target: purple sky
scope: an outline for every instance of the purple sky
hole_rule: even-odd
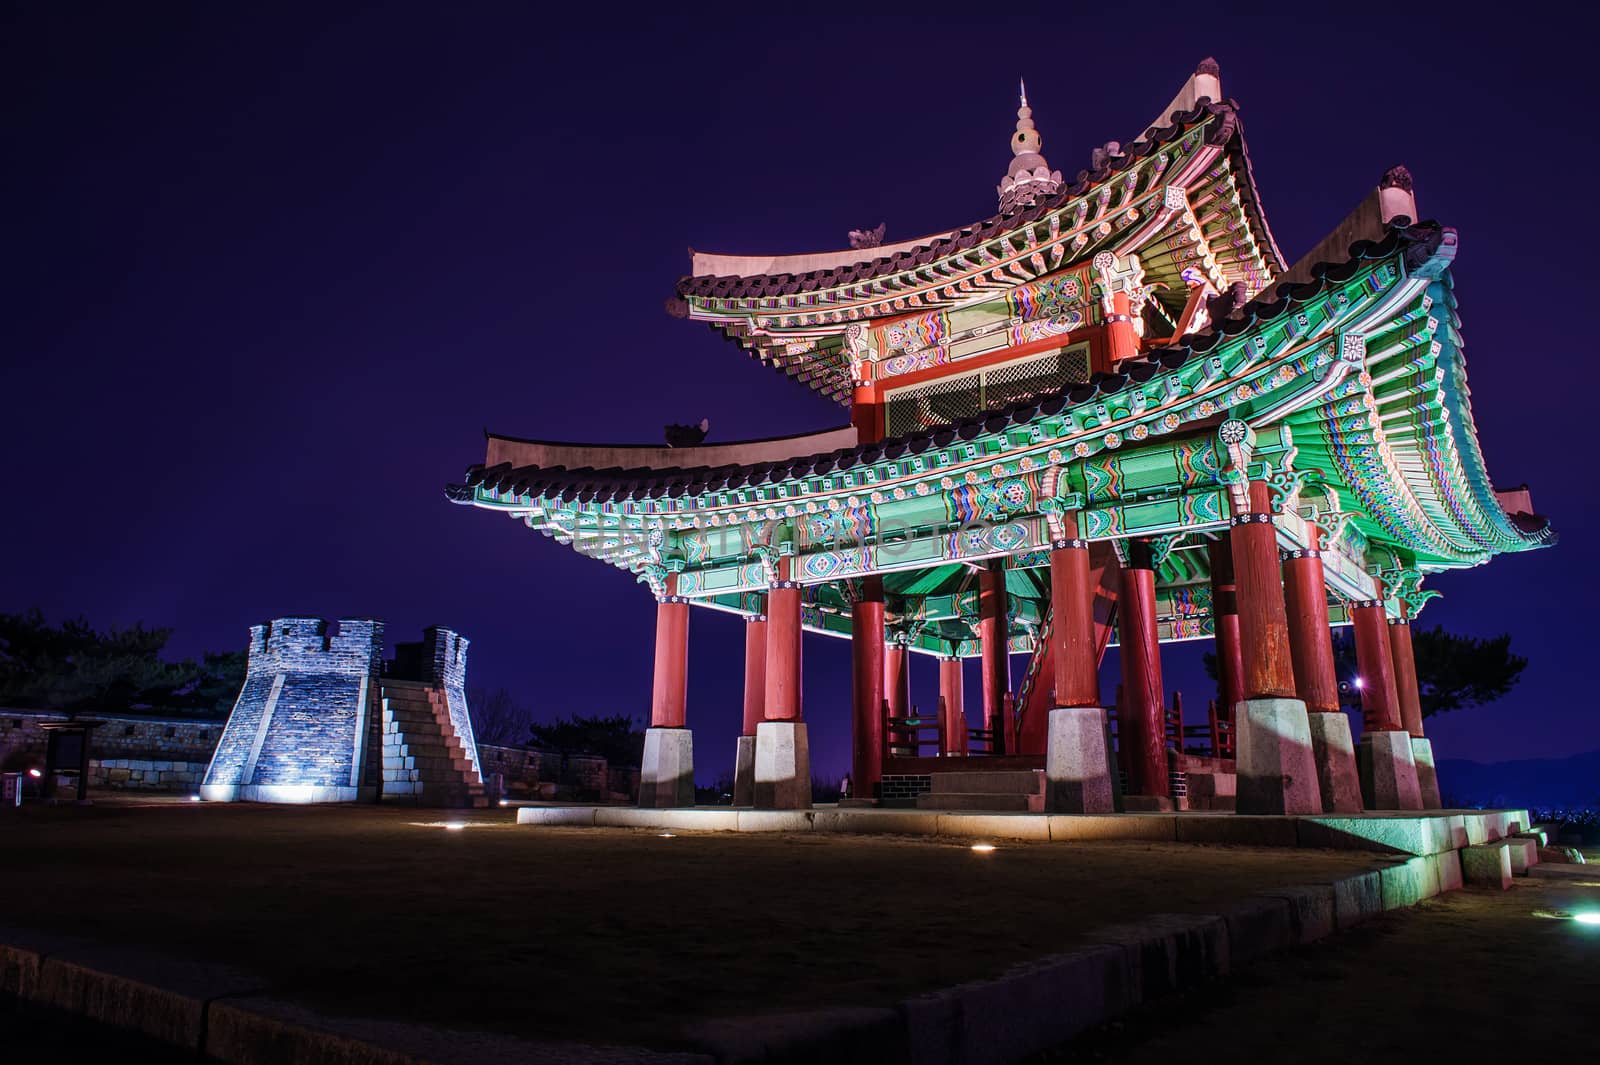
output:
[[[714,442],[842,425],[846,412],[753,362],[705,327],[668,318],[661,305],[688,264],[686,249],[778,254],[840,247],[847,230],[887,222],[889,242],[965,224],[992,214],[1023,75],[1050,162],[1071,176],[1102,141],[1134,139],[1208,53],[1220,60],[1224,91],[1239,100],[1268,220],[1291,261],[1332,228],[1394,162],[1415,173],[1420,212],[1461,230],[1457,279],[1478,425],[1490,469],[1503,486],[1527,480],[1563,538],[1560,546],[1430,581],[1445,594],[1422,619],[1479,635],[1508,630],[1531,665],[1511,699],[1429,723],[1440,756],[1493,760],[1600,748],[1600,724],[1571,665],[1594,656],[1582,609],[1594,601],[1591,328],[1584,314],[1594,145],[1587,26],[1466,20],[1454,31],[1420,15],[1387,27],[1380,18],[1142,16],[1138,21],[1050,16],[793,21],[760,12],[638,20],[612,7],[583,24],[555,25],[532,5],[264,6],[7,4],[7,291],[0,428],[0,608],[174,626],[176,653],[243,647],[248,624],[290,613],[380,617],[399,640],[439,622],[470,636],[475,682],[508,687],[540,713],[647,713],[654,605],[644,587],[502,517],[448,505],[441,488],[483,453],[481,429],[556,440],[658,442],[663,423],[710,417]],[[690,705],[703,777],[731,764],[741,686],[742,622],[696,610],[691,630]],[[848,762],[848,644],[808,638],[806,692],[816,769],[839,773]],[[1209,694],[1196,643],[1168,650],[1167,681],[1200,708]],[[917,658],[914,699],[928,705],[936,670]]]

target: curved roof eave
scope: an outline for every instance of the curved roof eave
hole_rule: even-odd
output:
[[[1271,322],[1321,294],[1328,286],[1349,280],[1368,262],[1401,253],[1426,259],[1438,247],[1441,237],[1439,226],[1393,228],[1381,242],[1361,241],[1351,246],[1351,258],[1342,264],[1319,263],[1311,269],[1312,281],[1300,284],[1279,284],[1271,295],[1249,302],[1232,317],[1185,338],[1183,344],[1151,350],[1138,358],[1124,361],[1121,373],[1096,375],[1087,383],[1011,404],[946,425],[932,427],[882,441],[813,454],[801,454],[749,464],[665,468],[513,465],[510,461],[469,466],[464,484],[447,486],[447,495],[454,502],[473,503],[472,490],[479,486],[525,495],[606,502],[630,498],[679,498],[720,485],[737,486],[769,484],[825,468],[832,473],[904,454],[916,454],[958,439],[970,439],[1030,421],[1042,413],[1048,416],[1119,393],[1132,382],[1141,383],[1184,366],[1261,322]]]
[[[1240,191],[1245,212],[1260,246],[1270,254],[1274,273],[1281,273],[1288,267],[1265,220],[1238,116],[1238,103],[1232,99],[1216,102],[1202,97],[1191,112],[1170,114],[1168,125],[1153,128],[1098,170],[1081,170],[1074,181],[1057,192],[1011,214],[997,214],[969,225],[871,251],[875,257],[862,260],[859,250],[790,256],[716,256],[695,252],[695,272],[678,280],[676,298],[763,298],[834,288],[922,267],[1021,229],[1097,190],[1163,145],[1216,118],[1221,126],[1207,141],[1235,154],[1247,179]],[[701,264],[708,268],[725,265],[736,269],[727,275],[701,272]],[[762,273],[739,273],[737,266],[761,263]],[[812,262],[828,261],[831,265],[821,268]]]

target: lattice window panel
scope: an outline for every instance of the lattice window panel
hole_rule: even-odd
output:
[[[1089,350],[1088,345],[1078,345],[1044,356],[996,366],[976,373],[891,392],[886,399],[888,436],[896,436],[934,426],[943,425],[1018,401],[1087,382],[1090,375]]]
[[[887,435],[896,436],[926,428],[946,424],[982,413],[980,375],[973,374],[954,379],[948,379],[892,393],[887,399]]]
[[[991,409],[1089,381],[1089,351],[1087,346],[1076,346],[1041,358],[997,366],[983,373],[984,409]]]

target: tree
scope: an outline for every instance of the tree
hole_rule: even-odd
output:
[[[1436,625],[1430,629],[1412,629],[1413,656],[1418,679],[1419,699],[1423,717],[1490,704],[1506,696],[1519,681],[1528,659],[1510,652],[1510,634],[1481,638],[1453,634]],[[1332,635],[1336,673],[1341,682],[1340,701],[1351,710],[1360,708],[1360,688],[1352,682],[1360,675],[1352,629],[1341,626]],[[1217,674],[1216,656],[1208,651],[1203,657],[1204,668],[1215,681]]]
[[[532,746],[564,754],[590,754],[604,756],[612,765],[638,765],[642,760],[644,734],[635,721],[625,716],[593,717],[575,715],[549,724],[533,724],[530,729]]]
[[[491,691],[487,689],[473,689],[468,695],[468,703],[475,739],[480,743],[501,746],[516,744],[528,731],[530,714],[527,709],[517,704],[508,690],[502,687]]]
[[[192,661],[168,662],[160,656],[173,631],[168,628],[149,628],[142,624],[99,632],[80,616],[53,627],[37,608],[18,614],[0,614],[0,704],[82,712],[188,711],[210,714],[227,712],[242,685],[246,658],[245,652],[205,653],[202,665]]]

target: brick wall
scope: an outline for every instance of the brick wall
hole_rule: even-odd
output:
[[[931,775],[921,774],[886,774],[882,776],[880,798],[885,804],[896,803],[914,806],[917,796],[931,792]]]

